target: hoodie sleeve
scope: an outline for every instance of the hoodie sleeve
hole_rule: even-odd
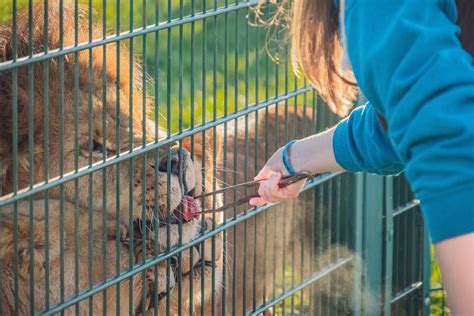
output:
[[[350,116],[340,122],[336,128],[333,138],[333,149],[337,163],[346,170],[354,172],[363,171],[382,175],[395,174],[403,171],[404,167],[403,163],[396,152],[373,107],[369,102],[365,105],[357,108],[353,110]]]

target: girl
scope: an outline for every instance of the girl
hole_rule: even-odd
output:
[[[469,0],[416,0],[349,0],[345,1],[317,0],[296,0],[293,5],[292,28],[292,56],[333,111],[344,115],[356,95],[354,76],[359,87],[369,101],[366,105],[355,109],[349,116],[332,129],[288,144],[274,153],[255,179],[268,179],[260,184],[259,197],[252,200],[250,204],[257,205],[296,197],[305,183],[301,182],[280,190],[278,184],[280,177],[302,171],[321,173],[331,171],[363,171],[380,174],[394,174],[404,171],[421,204],[437,254],[443,275],[450,306],[454,315],[474,315],[474,84],[474,71],[472,56],[474,52],[474,3]]]

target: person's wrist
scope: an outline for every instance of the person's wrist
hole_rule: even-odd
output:
[[[284,169],[289,175],[294,175],[297,173],[295,169],[294,169],[290,160],[290,152],[292,145],[296,144],[296,140],[291,140],[283,147],[282,156],[282,161]]]
[[[312,172],[307,168],[309,168],[308,163],[311,159],[311,157],[308,157],[307,153],[305,153],[306,139],[301,139],[303,140],[298,140],[292,144],[288,152],[289,161],[291,165],[296,173],[305,172]]]

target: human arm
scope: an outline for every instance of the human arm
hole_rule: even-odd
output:
[[[435,244],[436,255],[441,269],[444,286],[447,292],[447,301],[453,315],[474,315],[474,301],[472,297],[474,290],[474,233],[471,233],[448,239]]]
[[[324,132],[307,137],[296,142],[289,148],[288,153],[289,161],[296,172],[306,171],[313,173],[322,173],[332,171],[345,171],[335,160],[333,148],[333,138],[335,127]],[[255,178],[257,180],[268,179],[268,181],[264,181],[260,184],[259,191],[260,198],[251,199],[250,204],[258,206],[270,202],[276,202],[287,199],[296,197],[306,181],[301,181],[292,185],[282,188],[278,188],[278,183],[282,176],[288,175],[282,161],[282,156],[283,148],[279,148],[271,157]]]
[[[383,175],[400,173],[404,169],[404,165],[396,151],[385,130],[381,118],[371,104],[367,103],[366,105],[354,109],[349,116],[338,124],[335,131],[333,144],[334,154],[337,163],[347,171],[356,172],[361,171]]]
[[[310,136],[297,142],[290,147],[289,155],[290,163],[297,172],[304,171],[315,173],[321,173],[333,171],[363,171],[380,174],[389,174],[400,173],[403,169],[403,165],[388,137],[372,105],[368,104],[353,110],[350,116],[340,122],[337,126],[319,134]],[[282,163],[282,154],[283,148],[279,148],[270,159],[255,179],[271,179],[262,183],[259,193],[262,198],[253,199],[252,204],[261,206],[265,201],[275,202],[297,196],[304,182],[284,188],[279,188],[278,183],[282,175],[288,175]]]

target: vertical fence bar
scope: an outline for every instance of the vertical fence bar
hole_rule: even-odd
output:
[[[88,75],[87,79],[88,107],[88,162],[89,166],[92,166],[93,162],[93,156],[92,154],[94,146],[93,131],[93,93],[94,95],[93,86],[93,50],[91,47],[88,51]],[[88,177],[88,232],[88,253],[87,276],[89,289],[93,287],[93,266],[92,262],[93,252],[93,236],[92,238],[93,228],[93,176],[91,173]],[[88,40],[90,44],[93,40],[93,29],[92,14],[93,16],[92,0],[88,0]],[[93,314],[93,300],[90,296],[88,300],[89,313]]]
[[[430,282],[431,278],[431,244],[429,234],[426,223],[425,223],[423,227],[423,251],[422,262],[423,266],[422,271],[422,283],[423,281],[422,296],[423,300],[422,301],[423,306],[422,309],[422,315],[426,316],[430,315],[430,303],[431,286]],[[443,314],[444,312],[444,305],[443,307]]]
[[[229,45],[228,40],[229,16],[227,12],[224,15],[224,63],[223,68],[224,84],[224,117],[227,117],[229,109],[228,108],[228,61]],[[223,283],[222,289],[221,300],[222,316],[227,314],[226,302],[227,294],[226,288],[227,286],[227,270],[228,266],[227,257],[227,234],[228,230],[227,229],[222,232],[222,285]],[[223,127],[224,128],[223,137],[223,151],[222,174],[223,174],[222,185],[227,187],[227,180],[228,156],[227,152],[228,148],[228,124],[226,120]],[[223,193],[223,203],[225,206],[227,202],[227,195]],[[223,218],[223,225],[225,225],[227,221],[227,217],[224,213]],[[228,0],[225,0],[224,6],[228,9]],[[217,138],[217,135],[213,136]]]
[[[217,49],[218,41],[215,39],[213,47],[213,85],[213,121],[217,120],[217,80]],[[216,179],[217,177],[217,130],[215,125],[212,130],[212,145],[214,149],[212,152],[212,190],[215,191],[217,187]],[[214,316],[216,312],[215,308],[216,306],[216,280],[215,265],[213,265],[211,275],[211,314]],[[213,204],[212,207],[213,211],[212,216],[212,229],[213,231],[216,227],[217,216],[215,211],[217,199],[215,194],[213,194],[212,199]],[[216,240],[215,236],[211,236],[211,257],[213,262],[215,262],[216,254]],[[218,15],[216,14],[213,20],[214,35],[217,40],[218,37]],[[214,12],[217,12],[218,8],[217,0],[214,0]]]
[[[286,289],[286,264],[287,260],[286,255],[286,247],[282,247],[282,270],[281,275],[282,273],[281,281],[282,293],[284,293]],[[289,142],[288,106],[288,99],[285,99],[284,106],[284,142]],[[284,69],[284,95],[288,94],[288,61],[286,58],[283,65]],[[283,216],[282,227],[283,234],[282,239],[283,245],[286,245],[286,230],[288,226],[287,223],[287,216]],[[285,300],[281,301],[282,313],[285,314]],[[278,76],[276,79],[277,80],[281,79]],[[287,49],[285,46],[285,50]]]
[[[300,283],[305,279],[305,231],[306,221],[301,221],[301,227],[299,228],[300,232],[300,259],[301,263],[300,276]],[[305,92],[302,97],[303,99],[303,120],[301,128],[302,128],[302,133],[304,136],[308,135],[307,130],[307,93]],[[300,304],[299,308],[301,314],[305,310],[304,301],[304,295],[310,291],[302,289],[300,293]],[[306,197],[310,195],[308,194],[315,189],[311,189],[310,192],[303,194],[303,202],[302,209],[307,211],[308,205]],[[297,79],[295,76],[295,91],[297,88]],[[295,99],[295,109],[298,105]],[[306,86],[306,80],[304,80],[304,86]],[[296,133],[296,126],[295,128],[295,135]],[[310,289],[313,287],[311,284]],[[313,218],[313,216],[310,217]]]
[[[409,250],[406,261],[408,262],[409,266],[408,280],[408,284],[416,284],[417,279],[421,281],[423,279],[418,278],[417,273],[423,269],[419,269],[419,267],[422,262],[418,261],[417,265],[417,252],[423,252],[422,247],[420,242],[416,242],[420,239],[420,231],[422,230],[422,226],[420,225],[418,216],[419,214],[417,208],[412,208],[409,214],[411,218],[408,226],[409,233],[407,233],[407,238],[409,242]],[[423,297],[418,293],[413,294],[409,300],[409,313],[414,314],[418,307],[415,306],[417,299]],[[411,201],[411,196],[406,199]],[[408,183],[407,185],[407,191],[409,190]],[[422,306],[423,303],[420,302]]]
[[[12,75],[12,118],[13,122],[12,127],[12,158],[13,194],[16,195],[18,191],[19,184],[18,183],[18,70],[13,68]],[[13,259],[14,271],[14,311],[15,315],[19,315],[19,277],[18,275],[19,271],[18,267],[19,263],[18,248],[19,250],[18,239],[19,235],[18,226],[18,204],[16,201],[13,206],[13,223],[14,227],[13,236],[13,243],[14,254]],[[16,18],[17,10],[17,1],[13,0],[12,33],[12,51],[13,63],[17,60],[18,56],[17,17]]]
[[[384,180],[384,186],[385,190],[384,195],[384,216],[385,220],[384,233],[384,251],[383,255],[384,259],[383,266],[383,282],[384,286],[383,291],[384,295],[383,300],[383,313],[387,316],[391,315],[392,311],[392,307],[391,302],[392,296],[393,264],[393,237],[394,233],[393,220],[393,177],[386,177]]]
[[[239,12],[237,9],[235,12],[235,32],[234,43],[235,47],[234,52],[234,58],[235,62],[234,69],[234,113],[238,113],[238,96],[239,88],[238,81],[239,83],[238,71],[239,61],[238,63],[239,47],[239,23],[237,22],[239,18]],[[233,152],[234,150],[233,165],[233,185],[236,185],[238,180],[237,173],[238,165],[237,161],[236,156],[238,145],[238,121],[237,119],[233,121],[234,126],[233,135],[234,141]],[[232,315],[236,315],[236,308],[237,310],[236,301],[237,283],[236,281],[237,261],[233,259],[232,266]],[[237,231],[236,226],[233,226],[233,239],[235,243],[237,243]],[[233,248],[233,258],[236,258],[237,250],[237,245],[235,244]],[[237,201],[237,191],[233,189],[233,201]],[[235,206],[233,209],[233,218],[236,218],[237,214],[237,210]],[[236,0],[236,4],[238,4],[238,0]]]
[[[264,230],[263,257],[264,259],[262,263],[263,265],[263,279],[266,280],[267,278],[267,262],[268,238],[268,225],[269,221],[268,214],[268,208],[264,213]],[[269,137],[268,139],[269,131],[269,110],[267,106],[265,109],[265,117],[264,121],[265,127],[264,155],[265,161],[267,161],[269,157]],[[265,73],[264,77],[265,87],[265,101],[269,101],[269,55],[265,53]],[[262,301],[265,302],[268,296],[267,291],[267,285],[264,281],[262,292]],[[265,0],[265,15],[269,14],[268,13],[268,0]]]
[[[105,168],[102,172],[102,245],[102,277],[104,281],[107,277],[107,188],[107,173]],[[107,129],[106,125],[107,105],[107,50],[105,44],[102,48],[103,59],[102,60],[103,67],[102,74],[102,138],[102,160],[105,161],[107,157]],[[102,5],[102,39],[106,39],[107,29],[106,21],[107,5],[106,0],[103,0]],[[107,290],[103,291],[102,303],[103,307],[102,311],[105,316],[107,313]]]
[[[134,231],[135,229],[133,213],[134,197],[133,198],[134,182],[134,170],[135,166],[133,158],[128,161],[128,176],[129,180],[128,195],[128,224],[130,240],[128,264],[129,269],[132,269],[135,261],[134,251],[135,247],[135,235]],[[129,76],[130,80],[129,87],[129,97],[128,101],[129,105],[129,112],[128,123],[129,127],[128,136],[128,150],[133,153],[134,147],[134,139],[133,134],[134,124],[133,120],[134,112],[134,90],[133,79],[135,75],[134,70],[134,59],[133,55],[134,47],[134,38],[130,38],[129,43]],[[133,277],[128,279],[129,303],[129,314],[133,314],[133,302],[134,298],[133,283]],[[129,3],[130,8],[129,17],[129,32],[133,34],[134,22],[134,1],[130,0]]]
[[[28,143],[29,153],[28,157],[29,173],[29,188],[31,189],[34,184],[34,120],[34,90],[33,69],[33,65],[28,65],[28,114],[29,112],[28,121]],[[32,196],[29,200],[29,257],[29,270],[30,286],[29,290],[30,300],[30,309],[31,311],[35,310],[35,290],[34,259],[34,217],[33,200]],[[33,54],[33,0],[28,0],[28,55],[30,59]],[[3,314],[1,306],[0,308],[0,314]],[[2,282],[2,278],[0,276],[0,282]],[[2,304],[0,301],[0,307]]]
[[[253,273],[252,277],[253,281],[252,288],[252,311],[255,311],[257,306],[257,267],[258,265],[257,260],[258,232],[258,225],[257,218],[254,218],[254,229],[253,233],[254,237],[253,242],[254,247],[253,252],[253,265],[252,269]],[[255,51],[255,102],[259,102],[259,65],[260,61],[259,54],[259,42],[260,30],[258,29],[256,30]],[[259,171],[259,164],[258,160],[259,154],[258,150],[259,138],[259,113],[257,110],[255,113],[254,141],[255,143],[254,151],[255,149],[254,164],[254,174],[257,175]],[[265,259],[262,260],[265,262]]]
[[[141,233],[142,261],[145,262],[147,255],[147,203],[148,188],[147,187],[147,155],[143,154],[141,160],[142,166],[141,170],[142,176],[142,198],[141,205],[142,203],[141,216]],[[146,60],[147,48],[147,34],[142,35],[142,61],[141,65],[142,71],[142,119],[142,147],[145,148],[147,141],[147,95],[147,64]],[[146,301],[148,292],[147,280],[146,275],[147,271],[143,271],[141,274],[142,280],[142,293],[141,302],[142,314],[146,315]],[[143,0],[142,5],[142,26],[144,30],[147,26],[147,1]]]
[[[120,99],[120,77],[121,61],[120,63],[121,52],[120,48],[121,42],[117,42],[116,47],[116,61],[115,70],[117,74],[117,78],[115,87],[116,105],[115,103],[116,123],[116,156],[118,157],[121,152],[121,138],[120,133],[121,119],[120,110],[121,106]],[[116,187],[115,185],[116,195],[115,199],[116,211],[115,213],[116,217],[116,235],[120,236],[121,220],[121,193],[120,195],[121,187],[121,174],[120,170],[121,166],[119,162],[115,168],[115,175]],[[121,266],[120,261],[121,244],[117,237],[115,245],[116,256],[115,261],[115,274],[119,275]],[[116,294],[116,305],[115,307],[118,315],[120,315],[121,297],[120,293],[121,291],[120,283],[118,283],[115,288]],[[116,0],[116,33],[120,33],[120,20],[121,16],[120,5],[120,0]]]
[[[311,107],[312,113],[310,130],[313,134],[317,132],[317,117],[318,111],[316,94],[314,89],[311,94]],[[318,188],[314,188],[312,191],[311,207],[312,211],[311,222],[311,231],[314,231],[316,227],[316,204],[317,192]],[[316,242],[315,233],[311,233],[310,259],[309,265],[310,267],[310,271],[314,271],[314,261],[316,246]],[[314,285],[310,287],[310,293],[309,291],[310,298],[309,302],[310,306],[310,314],[314,315],[315,311],[314,290],[315,286]]]
[[[364,175],[359,173],[354,176],[352,187],[354,187],[353,196],[353,218],[350,222],[352,223],[351,227],[352,233],[353,247],[356,254],[359,254],[355,257],[354,274],[354,304],[353,302],[355,316],[362,315],[362,300],[361,291],[362,287],[363,263],[360,255],[363,250],[363,213],[364,203],[363,199],[364,187]]]
[[[206,86],[207,78],[207,50],[207,21],[205,17],[202,21],[202,79],[202,125],[206,125],[207,99],[207,84]],[[206,135],[204,130],[202,133],[202,142],[201,146],[202,152],[202,167],[204,171],[206,168],[206,161],[205,157],[206,153]],[[205,313],[205,306],[204,302],[205,292],[205,282],[204,277],[201,277],[201,305],[200,312],[203,316]],[[205,242],[201,242],[200,246],[201,254],[200,252],[201,257],[205,257]],[[200,271],[202,276],[204,276],[205,266],[204,262],[205,261],[201,260]],[[201,5],[203,6],[202,11],[206,13],[207,1],[203,0]],[[202,187],[206,188],[205,177],[203,177],[202,182]],[[203,215],[202,220],[202,227],[205,227],[205,219]],[[205,236],[205,232],[203,229],[202,235]],[[204,200],[202,200],[202,205],[204,205]]]
[[[182,23],[179,27],[178,50],[178,69],[179,73],[178,94],[178,132],[182,134],[183,128],[183,78],[184,74],[183,65],[183,26]],[[183,179],[184,179],[183,170],[183,148],[182,141],[180,138],[178,146],[178,177],[182,194],[186,194]],[[183,276],[182,267],[182,252],[178,252],[178,274],[177,278],[178,284],[182,283]],[[182,303],[183,295],[181,286],[178,286],[178,306],[177,315],[182,316]],[[178,245],[182,245],[182,221],[178,221]],[[179,0],[179,19],[183,19],[183,1]]]
[[[64,116],[65,112],[64,95],[65,91],[64,86],[64,55],[59,58],[59,79],[60,83],[59,90],[59,138],[58,142],[59,146],[59,177],[62,178],[64,174]],[[64,201],[65,197],[64,192],[64,185],[60,184],[59,211],[59,251],[60,259],[59,257],[60,265],[59,269],[60,271],[60,303],[64,302],[65,298],[65,275],[64,277],[65,271],[64,264],[65,266],[64,253],[65,244],[64,237]],[[64,43],[64,35],[63,37],[64,30],[63,1],[61,0],[59,2],[59,49],[63,49]],[[61,315],[64,315],[64,311],[61,311]]]
[[[195,44],[196,46],[195,33],[195,24],[194,20],[191,24],[191,32],[190,36],[191,46],[190,76],[191,80],[190,87],[190,104],[191,108],[190,119],[190,130],[194,129],[195,123],[195,109],[194,105],[195,99],[195,83],[194,85],[195,77],[195,55],[196,51]],[[191,137],[191,157],[193,160],[196,159],[194,153],[195,144],[194,133]],[[193,297],[194,291],[194,283],[191,279],[189,290],[190,300],[191,302]],[[191,16],[193,17],[195,14],[195,0],[191,0]],[[189,314],[190,316],[194,315],[194,304],[189,304]],[[190,263],[194,262],[193,249],[190,249]],[[190,275],[193,276],[195,271],[192,264],[190,270]],[[197,182],[196,185],[200,185]]]
[[[303,101],[303,119],[302,126],[299,125],[297,119],[294,120],[294,128],[293,132],[294,134],[293,138],[296,139],[301,138],[301,134],[305,136],[305,122],[306,116],[305,99],[306,95],[305,92],[302,96],[304,100]],[[292,273],[291,288],[294,288],[296,284],[296,277],[297,273],[296,264],[296,254],[297,246],[292,249]],[[296,116],[298,114],[298,94],[294,98],[293,110]],[[292,295],[291,302],[291,314],[294,315],[295,311],[295,297],[298,293],[294,294],[296,295]],[[298,78],[293,73],[293,89],[295,92],[298,88]],[[300,248],[301,253],[300,256],[303,256],[304,248],[303,250],[304,238],[300,236],[301,250]],[[293,227],[298,227],[296,221],[296,216],[295,210],[291,210],[295,213],[291,216],[295,219]],[[303,289],[299,292],[301,304],[301,310],[302,312]],[[287,63],[287,71],[291,72],[291,63]],[[304,265],[303,261],[301,261],[301,269],[303,272]],[[306,202],[304,199],[303,206],[303,210],[305,210]],[[301,273],[301,281],[305,280],[304,279],[303,273]],[[288,47],[286,47],[287,53],[288,56]],[[303,227],[299,228],[304,230],[304,224]],[[297,239],[294,235],[292,238]],[[298,133],[299,129],[302,132]],[[295,203],[295,206],[299,205]],[[297,213],[297,208],[295,207],[296,211]]]
[[[49,108],[49,61],[45,61],[43,64],[43,80],[44,106],[44,149],[45,147],[44,156],[44,178],[45,182],[49,182]],[[45,308],[48,309],[50,302],[50,294],[49,286],[50,288],[49,275],[50,272],[49,249],[49,192],[50,191],[46,190],[44,203],[45,207],[45,228],[46,232],[45,241],[46,246],[45,251]],[[48,13],[49,7],[48,0],[44,0],[44,23],[43,28],[45,33],[47,34],[49,29],[48,18]],[[49,41],[47,37],[44,38],[45,55],[49,50]]]
[[[324,223],[324,218],[325,212],[321,211],[318,213],[316,209],[315,212],[318,216],[318,227],[317,231],[318,237],[317,251],[316,256],[322,256],[324,249],[324,230],[325,232]],[[318,122],[317,130],[320,132],[326,128],[327,124],[326,117],[327,119],[327,109],[324,103],[318,102],[319,109],[317,118]],[[326,207],[327,200],[326,199],[326,194],[327,188],[325,184],[321,184],[318,188],[319,201],[317,201],[318,209],[323,211]],[[318,295],[316,302],[317,308],[317,313],[322,316],[325,313],[324,308],[324,303],[322,295]],[[318,269],[322,268],[324,263],[326,263],[319,259]],[[325,287],[325,284],[321,285]]]
[[[159,78],[160,56],[160,43],[159,36],[160,34],[157,30],[154,37],[154,95],[154,126],[155,124],[154,133],[155,142],[158,142],[160,136],[159,133],[159,117],[160,113],[159,102],[160,95],[159,91],[160,83]],[[154,228],[154,240],[159,240],[160,215],[159,208],[159,199],[160,199],[158,190],[159,186],[158,177],[158,168],[154,167],[154,204],[153,215],[154,219],[152,227]],[[159,278],[159,273],[160,265],[156,264],[153,268],[155,283],[153,289],[153,308],[154,316],[158,316],[159,301],[158,297],[159,293],[159,287],[158,285],[161,280]],[[155,8],[154,13],[155,21],[155,25],[158,25],[160,20],[160,0],[155,0]],[[159,167],[160,161],[159,149],[157,149],[154,156],[154,165]],[[154,256],[158,256],[160,252],[159,244],[155,242],[153,249]]]
[[[364,232],[364,255],[366,276],[363,293],[367,291],[373,296],[376,302],[381,302],[382,267],[382,240],[383,236],[382,227],[382,219],[384,206],[383,202],[384,192],[384,183],[382,177],[373,175],[365,175],[364,200],[364,217],[363,219],[365,227]],[[365,314],[380,314],[380,304],[375,304],[371,307],[365,299],[367,295],[363,295],[363,309]]]
[[[245,80],[244,91],[244,109],[248,109],[249,103],[249,88],[248,90],[249,82],[249,25],[247,22],[245,25],[245,71],[244,75]],[[246,219],[244,222],[243,245],[244,258],[243,259],[243,289],[242,310],[246,312],[247,306],[247,239],[248,223]],[[248,129],[249,129],[248,115],[246,113],[245,117],[244,154],[244,161],[243,165],[246,166],[248,165],[248,157],[249,147],[248,143],[249,137]],[[244,166],[244,182],[248,182],[248,168]],[[247,189],[245,189],[245,195],[247,195]]]
[[[78,124],[79,108],[79,60],[78,62],[79,53],[75,51],[74,56],[74,95],[73,99],[74,109],[74,172],[77,174],[79,167],[79,128]],[[78,202],[79,198],[79,182],[77,178],[74,181],[74,294],[76,297],[79,293],[79,207]],[[77,47],[79,40],[78,28],[79,8],[78,0],[75,0],[74,5],[74,25],[75,29],[74,36],[74,45]],[[79,304],[75,304],[75,313],[79,314]]]
[[[166,95],[167,131],[167,138],[171,137],[171,80],[172,76],[171,71],[171,28],[169,28],[167,32],[167,48],[166,55],[167,79],[166,88],[167,90]],[[169,252],[171,247],[171,234],[170,227],[172,214],[171,205],[171,189],[170,191],[171,176],[170,172],[171,168],[171,146],[168,146],[167,165],[167,177],[166,181],[167,185],[166,200],[166,239],[166,252]],[[171,278],[171,259],[166,259],[166,315],[169,316],[171,312],[170,282]],[[172,18],[172,4],[171,0],[167,0],[167,18],[169,24]]]
[[[400,217],[394,217],[394,257],[395,255],[393,266],[395,268],[393,272],[394,276],[393,277],[393,281],[392,292],[398,292],[401,287],[400,268],[401,266],[399,262],[401,257],[400,253],[401,247],[400,248],[401,239],[399,231],[400,231]],[[400,187],[401,177],[395,177],[393,186],[394,194],[394,208],[401,206],[402,201],[400,199]],[[399,309],[399,304],[395,304],[392,308],[395,313],[397,313]]]

